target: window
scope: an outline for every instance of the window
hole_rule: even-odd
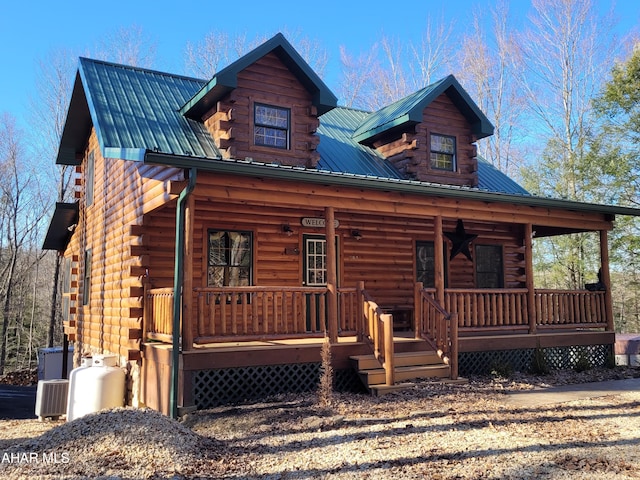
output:
[[[208,231],[208,254],[207,277],[207,285],[215,287],[230,286],[247,286],[251,284],[252,268],[252,237],[250,232],[220,231]]]
[[[72,261],[71,257],[65,257],[64,260],[62,272],[62,317],[63,321],[70,321],[71,296],[71,285],[72,265]]]
[[[455,170],[456,152],[456,141],[455,137],[436,134],[431,134],[430,139],[430,155],[431,167],[436,169],[453,171]]]
[[[319,237],[305,236],[305,276],[304,281],[307,286],[323,286],[327,284],[327,268],[326,245],[326,239]]]
[[[433,241],[416,241],[416,282],[422,282],[425,288],[435,288],[435,249]],[[443,253],[444,263],[444,274],[445,286],[447,283],[447,257]],[[443,245],[443,252],[446,252],[446,245]]]
[[[95,164],[94,151],[91,151],[88,156],[87,161],[87,168],[85,178],[85,198],[86,206],[90,206],[93,202],[94,192],[94,174]]]
[[[83,305],[87,305],[89,304],[91,289],[91,281],[92,259],[92,249],[85,250],[84,263],[83,291]]]
[[[254,104],[254,143],[257,145],[287,149],[289,148],[290,125],[290,111],[289,109],[259,104]]]
[[[476,276],[476,284],[477,288],[504,288],[503,265],[503,251],[501,246],[497,245],[475,245],[475,252]]]
[[[426,241],[416,241],[416,263],[417,282],[422,282],[425,288],[431,288],[435,287],[435,261],[434,242]]]

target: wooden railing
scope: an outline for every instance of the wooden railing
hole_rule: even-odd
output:
[[[505,332],[534,331],[538,329],[569,328],[603,328],[607,326],[605,302],[605,291],[571,290],[553,290],[535,289],[533,297],[533,319],[529,315],[527,289],[445,289],[445,311],[458,313],[458,327],[463,332],[501,331]]]
[[[605,299],[606,292],[600,291],[549,290],[537,289],[534,296],[536,323],[540,328],[601,328],[607,326]]]
[[[451,313],[447,311],[438,303],[433,295],[434,289],[424,289],[422,283],[418,282],[415,287],[415,320],[416,337],[426,339],[435,349],[438,354],[450,367],[450,376],[452,380],[458,378],[458,316],[456,312]]]
[[[529,320],[527,306],[527,289],[445,289],[445,301],[443,308],[449,312],[455,312],[458,316],[460,329],[471,331],[475,329],[482,329],[487,330],[493,327],[497,329],[509,329],[513,330],[529,328]]]
[[[374,354],[385,370],[385,381],[386,385],[393,385],[395,382],[394,359],[393,318],[391,314],[385,314],[375,301],[371,297],[364,288],[364,282],[360,282],[358,288],[358,292],[362,302],[363,326],[362,324],[364,340],[372,346]]]
[[[144,299],[144,316],[143,320],[144,336],[144,340],[157,340],[165,342],[171,342],[173,315],[173,288],[163,288],[151,289],[145,288]]]
[[[321,336],[325,334],[327,318],[327,289],[311,287],[253,287],[194,288],[194,342],[200,343],[235,340],[254,340],[269,337],[298,337]],[[171,342],[173,309],[173,288],[168,288],[146,289],[144,316],[145,339],[153,339],[167,342]],[[338,293],[339,323],[338,328],[340,335],[356,335],[359,314],[357,288],[339,288]]]

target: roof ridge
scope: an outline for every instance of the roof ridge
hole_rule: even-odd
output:
[[[208,80],[181,74],[176,74],[152,68],[130,65],[104,60],[80,56],[79,59],[80,63],[86,62],[90,62],[94,64],[99,64],[125,70],[135,71],[143,73],[154,74],[167,77],[183,79],[197,82],[206,83]]]

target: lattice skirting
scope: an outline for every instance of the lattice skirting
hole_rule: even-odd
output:
[[[489,374],[494,370],[506,370],[527,372],[531,370],[535,359],[536,349],[520,349],[516,350],[508,350],[477,352],[464,352],[459,354],[459,372],[461,376],[470,375],[482,375]],[[576,368],[579,364],[587,361],[589,367],[599,367],[608,365],[613,355],[613,345],[587,345],[585,346],[553,347],[540,349],[546,366],[551,370]]]
[[[193,392],[195,403],[198,409],[202,409],[254,400],[263,399],[277,394],[310,392],[316,390],[319,384],[321,363],[305,363],[303,364],[291,364],[204,370],[194,371],[193,380]],[[334,381],[334,390],[339,391],[365,391],[356,373],[353,369],[335,370]]]

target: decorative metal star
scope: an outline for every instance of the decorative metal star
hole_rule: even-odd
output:
[[[462,219],[458,219],[455,232],[445,232],[444,234],[452,243],[452,247],[450,257],[451,260],[460,253],[464,254],[469,260],[473,260],[469,248],[470,243],[479,235],[465,233],[464,227]]]

